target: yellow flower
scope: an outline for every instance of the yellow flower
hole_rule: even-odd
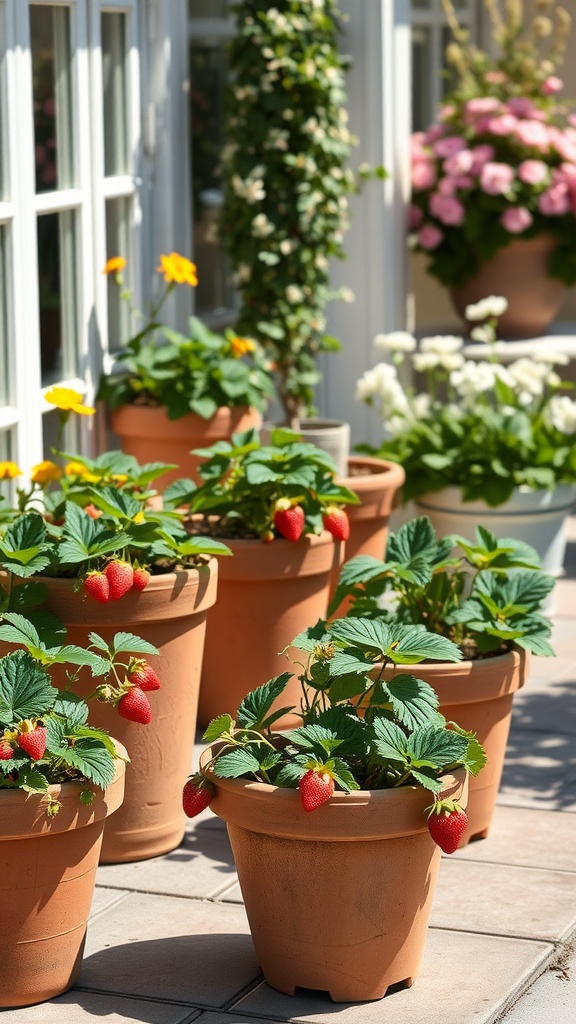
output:
[[[109,259],[105,265],[102,273],[107,275],[114,273],[118,273],[122,271],[126,265],[126,259],[120,256],[116,256]]]
[[[43,460],[32,468],[31,475],[31,480],[41,486],[43,486],[53,481],[60,479],[62,475],[62,471],[60,467],[50,460]]]
[[[234,358],[239,358],[246,354],[246,353],[255,351],[256,346],[254,341],[252,339],[235,336],[230,339],[232,354]]]
[[[156,268],[158,272],[163,273],[165,282],[173,282],[179,284],[187,283],[194,288],[198,283],[197,270],[196,265],[186,258],[174,252],[168,255],[161,253],[160,260],[160,266]]]
[[[97,482],[99,478],[88,470],[83,464],[75,461],[72,461],[66,465],[64,471],[67,476],[75,476],[90,483]]]
[[[5,479],[13,479],[23,474],[22,472],[15,462],[11,461],[0,461],[0,480]]]
[[[129,477],[125,474],[112,474],[111,479],[116,486],[120,486],[124,483],[128,481]]]
[[[75,412],[84,415],[93,415],[96,409],[82,405],[83,399],[82,394],[71,389],[59,387],[54,387],[48,392],[44,396],[47,402],[54,405],[59,409],[66,412]]]

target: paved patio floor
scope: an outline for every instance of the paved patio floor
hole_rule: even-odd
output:
[[[529,684],[515,696],[513,724],[498,807],[489,837],[442,861],[422,972],[413,987],[372,1003],[335,1004],[325,994],[300,990],[293,998],[276,992],[264,983],[255,957],[224,825],[208,810],[191,824],[181,847],[162,858],[121,866],[100,867],[81,977],[72,991],[44,1005],[2,1012],[0,1024],[87,1024],[99,1018],[110,1024],[189,1024],[229,1024],[295,1021],[348,1024],[572,1024],[576,1019],[576,792],[576,519],[571,519],[566,577],[557,584],[554,635],[556,659],[535,659]]]

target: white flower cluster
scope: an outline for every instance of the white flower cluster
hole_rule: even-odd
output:
[[[465,316],[467,320],[474,321],[481,321],[491,317],[498,318],[502,316],[506,311],[508,307],[508,303],[505,297],[491,295],[474,304],[469,304],[465,309]]]

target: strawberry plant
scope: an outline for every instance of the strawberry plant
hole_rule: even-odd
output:
[[[324,527],[323,518],[326,512],[347,503],[358,503],[357,495],[335,481],[336,469],[330,456],[315,446],[302,441],[300,435],[282,428],[272,431],[270,445],[261,445],[257,431],[252,430],[234,435],[230,441],[220,441],[209,448],[196,450],[207,459],[198,469],[204,481],[198,488],[179,480],[163,494],[166,508],[188,504],[193,528],[230,537],[261,538],[268,542],[281,535],[294,542],[303,534],[320,533]],[[346,513],[339,509],[342,518]]]
[[[537,553],[525,543],[514,539],[498,539],[481,525],[476,528],[476,544],[456,535],[438,538],[428,517],[422,516],[407,523],[389,537],[384,561],[363,554],[349,560],[342,568],[337,589],[328,612],[334,614],[344,599],[349,601],[348,615],[361,616],[376,622],[423,626],[455,642],[467,658],[505,652],[515,644],[539,655],[552,656],[554,652],[550,644],[551,624],[542,612],[543,602],[553,588],[555,579],[541,570]]]
[[[272,710],[272,703],[280,699],[292,673],[284,673],[245,696],[235,718],[226,713],[213,720],[204,733],[204,741],[213,745],[210,760],[203,766],[201,777],[217,782],[218,778],[251,778],[281,787],[298,788],[303,809],[310,812],[329,800],[333,791],[371,790],[420,785],[435,795],[441,790],[441,776],[462,768],[476,776],[486,762],[483,749],[474,736],[448,721],[438,712],[438,699],[433,689],[416,675],[396,674],[384,680],[385,666],[412,665],[428,660],[459,662],[462,653],[450,639],[426,630],[422,625],[389,624],[361,618],[345,618],[315,625],[296,637],[290,647],[293,658],[303,658],[296,668],[302,687],[301,706]],[[302,726],[273,735],[272,725],[289,710],[302,716]]]

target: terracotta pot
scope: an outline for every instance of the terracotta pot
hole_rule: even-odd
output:
[[[511,721],[513,695],[527,681],[530,665],[530,653],[518,648],[502,655],[457,663],[425,663],[414,665],[397,666],[394,673],[411,674],[428,682],[437,693],[440,701],[439,709],[446,719],[475,734],[486,750],[487,763],[478,776],[470,777],[467,813],[470,822],[460,844],[461,848],[472,840],[485,838],[490,828],[501,778]],[[387,667],[384,678],[389,678],[393,673]]]
[[[558,242],[553,236],[542,234],[531,239],[511,241],[508,245],[497,251],[491,260],[482,264],[477,274],[460,288],[450,288],[451,298],[458,313],[470,328],[475,325],[466,321],[464,313],[466,306],[491,295],[504,296],[509,302],[507,311],[499,318],[498,334],[501,339],[528,338],[544,335],[557,313],[566,290],[564,282],[548,275],[548,259]]]
[[[339,792],[311,814],[303,811],[297,791],[251,781],[216,779],[217,793],[210,807],[226,822],[256,954],[268,985],[292,995],[297,987],[327,991],[335,1002],[349,1002],[382,998],[389,986],[410,986],[419,974],[441,852],[428,834],[425,808],[431,804],[431,793],[416,787],[347,794]],[[466,802],[466,781],[463,774],[444,778],[443,794]]]
[[[110,413],[110,426],[120,439],[122,450],[136,458],[141,464],[156,461],[178,464],[178,469],[164,473],[154,485],[160,491],[164,491],[175,479],[190,478],[197,483],[202,482],[197,470],[199,464],[205,460],[198,456],[189,455],[192,449],[210,446],[218,441],[229,439],[233,433],[261,427],[261,414],[254,408],[245,406],[234,408],[222,407],[208,420],[192,413],[175,420],[168,419],[165,408],[140,405],[125,405]]]
[[[79,795],[82,786],[71,782],[50,786],[46,795],[29,794],[19,790],[0,790],[0,894],[5,913],[5,925],[0,931],[0,959],[1,965],[0,1008],[27,1006],[48,1000],[69,989],[80,973],[86,930],[93,894],[105,819],[121,806],[124,790],[125,763],[118,760],[114,780],[105,791],[94,788],[95,798],[90,806],[81,805]],[[61,805],[56,817],[49,818],[45,810],[50,799],[57,799]],[[119,753],[126,753],[118,743]]]
[[[189,774],[195,735],[199,684],[208,609],[215,603],[217,584],[217,560],[212,558],[209,564],[198,569],[153,576],[143,592],[131,591],[119,601],[101,604],[74,591],[75,580],[43,579],[50,589],[46,609],[59,617],[67,627],[67,642],[85,645],[90,631],[95,631],[109,643],[119,629],[140,636],[159,648],[160,656],[145,656],[160,678],[161,688],[149,694],[153,717],[151,722],[145,726],[124,720],[110,705],[91,702],[91,720],[119,738],[129,751],[131,760],[127,771],[125,800],[122,808],[106,826],[100,860],[107,863],[140,860],[160,855],[176,848],[183,839],[185,823],[181,802],[181,782]],[[82,674],[77,690],[85,695],[94,689],[94,679]]]
[[[306,535],[295,543],[279,537],[267,545],[260,540],[223,539],[233,552],[233,557],[222,558],[219,568],[218,600],[208,623],[202,673],[198,715],[200,723],[205,725],[220,714],[227,712],[234,714],[246,694],[275,676],[290,669],[293,664],[281,653],[300,632],[326,615],[332,570],[343,560],[344,544],[335,541],[326,530],[319,535]],[[301,686],[295,676],[274,707],[300,706]],[[296,716],[284,716],[274,728],[289,728],[299,721]]]
[[[385,554],[390,514],[396,506],[399,493],[405,479],[405,471],[399,464],[366,456],[351,456],[348,460],[347,476],[338,478],[338,483],[357,493],[361,504],[345,506],[350,525],[350,536],[346,542],[345,557],[346,562],[359,555],[367,555],[382,560]],[[349,602],[338,607],[338,616],[345,615]],[[335,572],[332,582],[332,591],[336,588],[339,573]]]

